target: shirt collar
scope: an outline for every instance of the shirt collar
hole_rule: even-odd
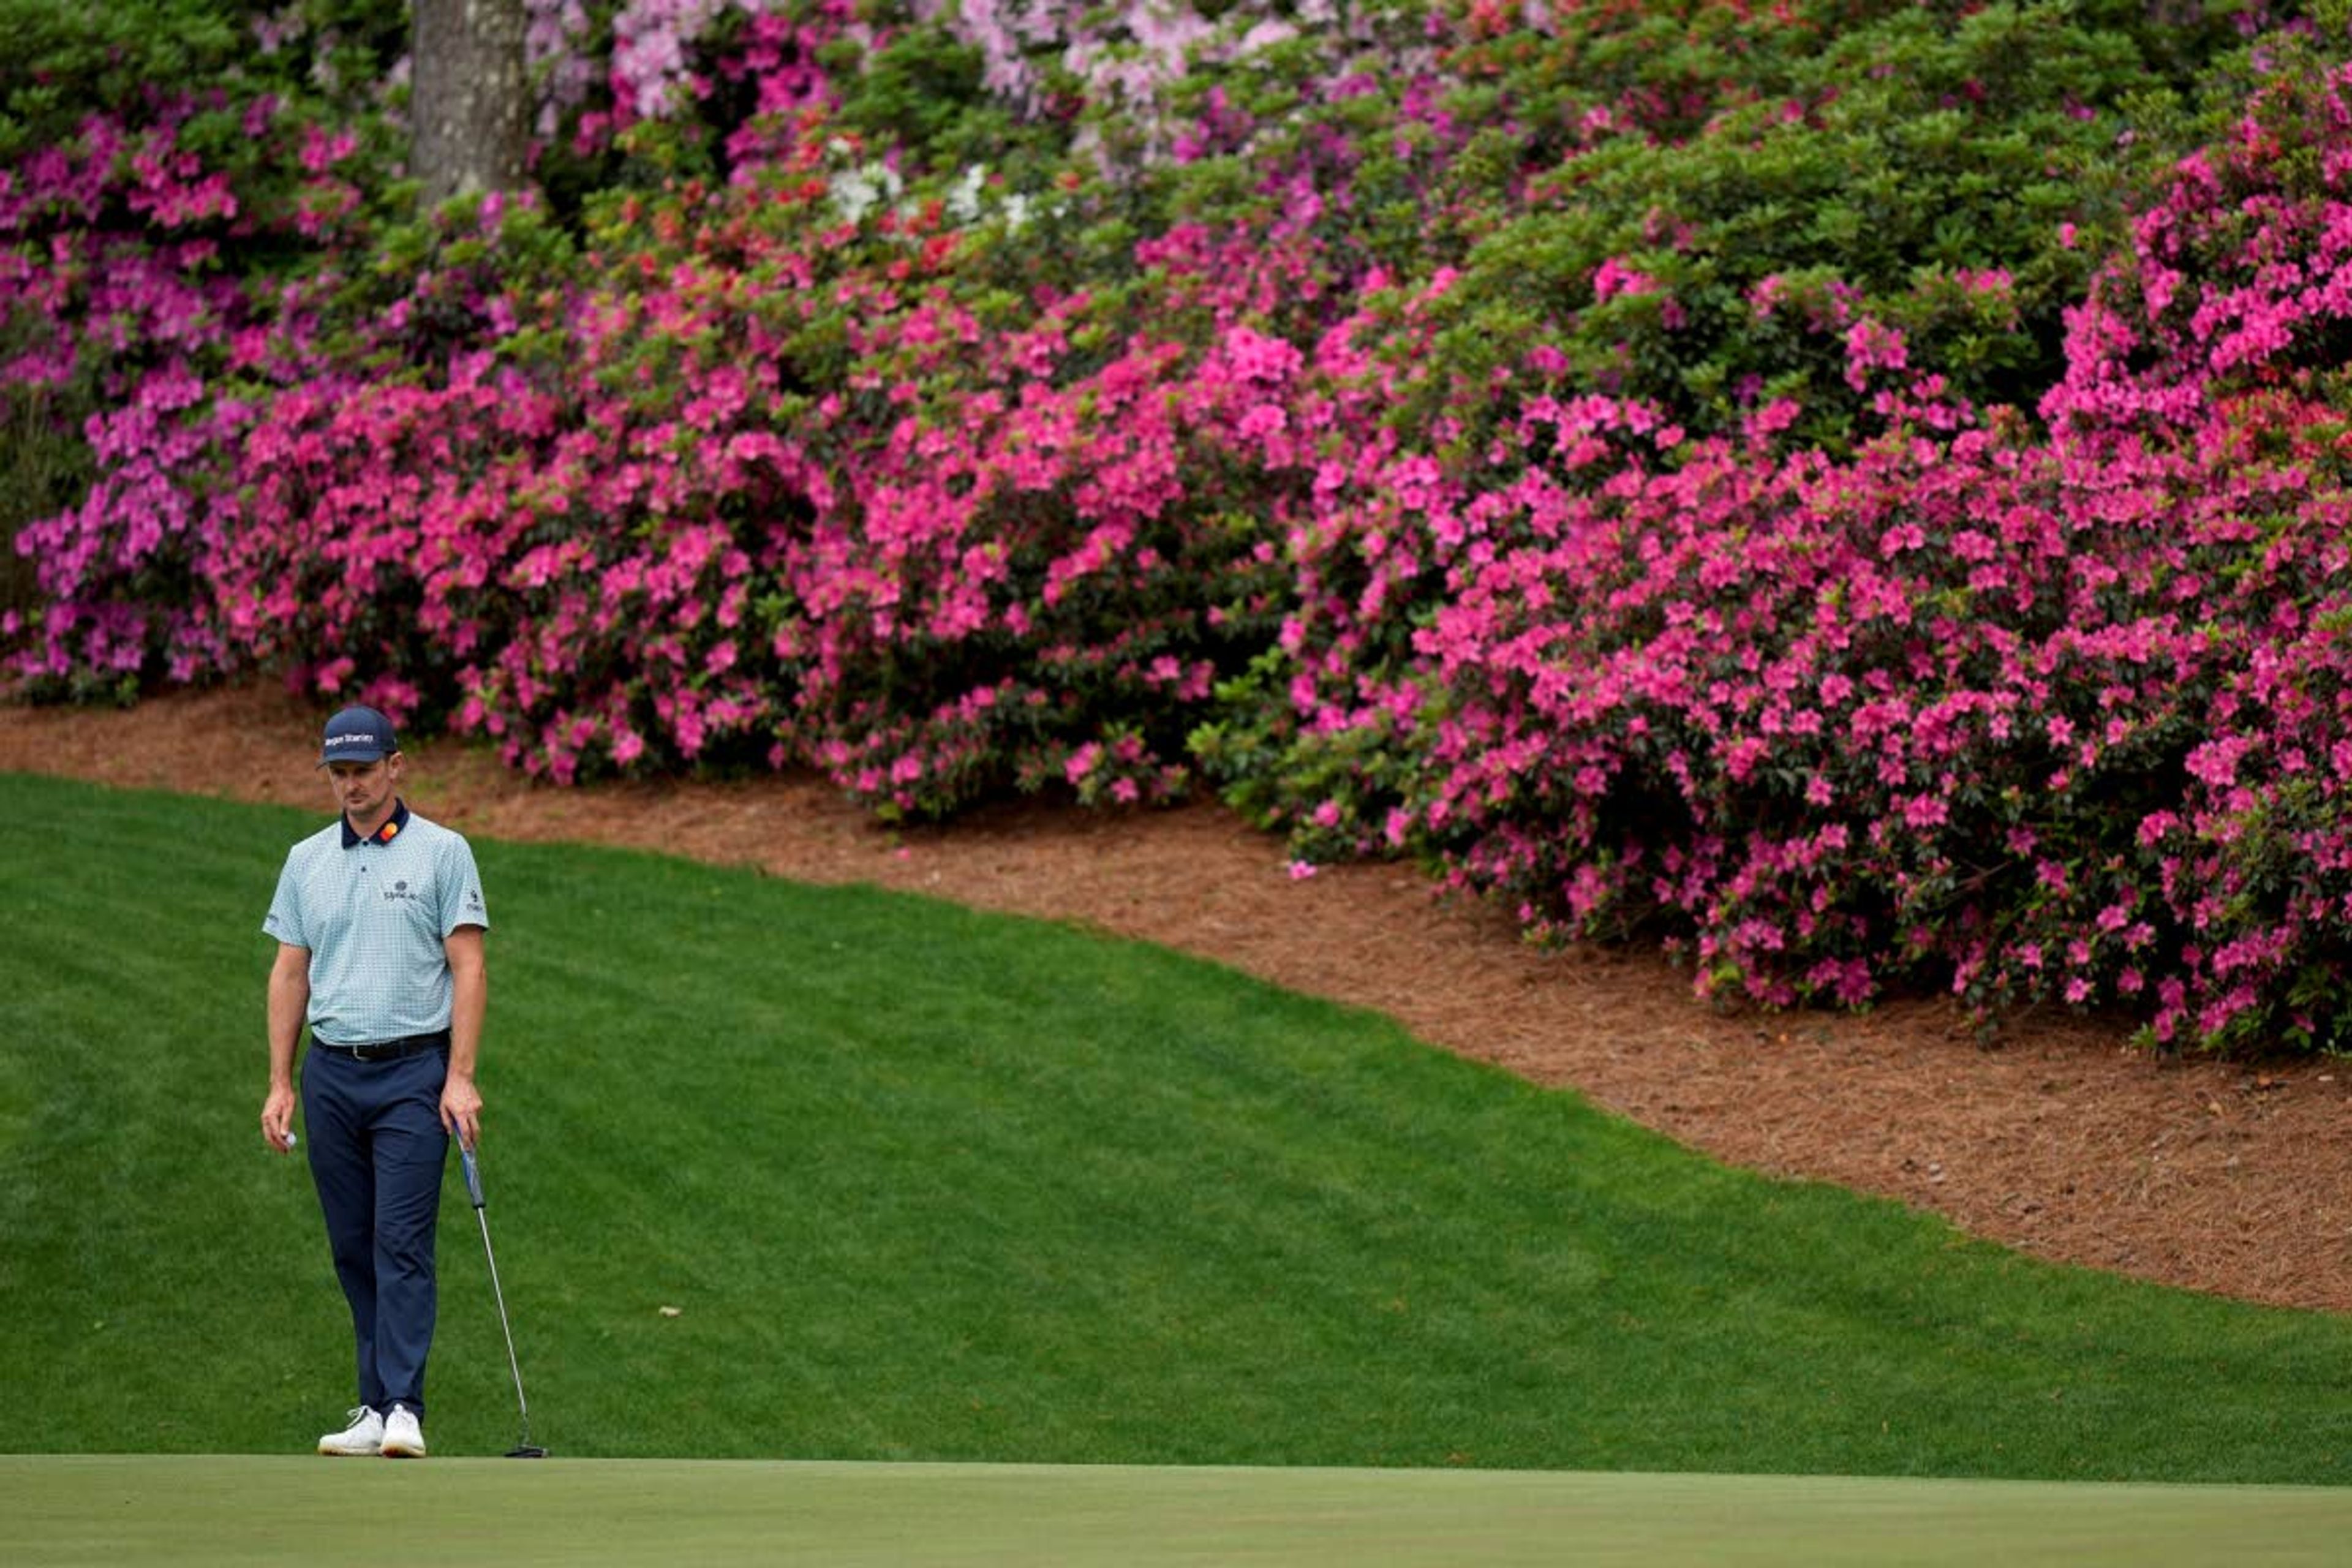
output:
[[[391,843],[407,826],[410,820],[410,813],[404,801],[396,799],[393,815],[374,832],[364,839],[353,830],[347,816],[340,818],[342,847],[348,850],[366,842],[381,845]]]

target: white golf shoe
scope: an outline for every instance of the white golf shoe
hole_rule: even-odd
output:
[[[349,1412],[350,1425],[343,1430],[320,1436],[317,1447],[319,1454],[334,1457],[375,1457],[381,1450],[386,1426],[383,1416],[372,1408],[363,1405]]]
[[[394,1404],[384,1420],[379,1452],[385,1458],[421,1458],[426,1457],[427,1448],[417,1416],[405,1405]]]

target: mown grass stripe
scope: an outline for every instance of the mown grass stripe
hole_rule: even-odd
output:
[[[2352,1453],[2352,1324],[2185,1294],[2021,1258],[1890,1204],[1725,1170],[1584,1103],[1423,1046],[1385,1019],[1291,994],[1178,954],[868,889],[818,889],[643,854],[482,843],[495,922],[485,1179],[538,1434],[567,1455],[1715,1471],[2332,1482]],[[0,994],[13,999],[0,1069],[9,1108],[0,1164],[0,1451],[283,1451],[303,1447],[348,1402],[345,1335],[306,1175],[260,1151],[262,906],[306,815],[0,774]],[[513,1395],[470,1214],[451,1184],[432,1432],[445,1453],[495,1453],[512,1441]]]

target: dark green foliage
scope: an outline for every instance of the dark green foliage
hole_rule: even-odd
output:
[[[1471,252],[1462,287],[1448,300],[1444,360],[1467,384],[1546,342],[1562,356],[1557,385],[1653,400],[1696,434],[1730,427],[1744,409],[1783,396],[1804,405],[1797,438],[1840,447],[1876,426],[1870,395],[1846,383],[1844,338],[1853,322],[1873,320],[1904,333],[1917,374],[1941,374],[1961,398],[2030,408],[2061,366],[2061,318],[2113,239],[2137,162],[2134,120],[2154,117],[2184,84],[2158,71],[2137,30],[2082,6],[1992,5],[1956,17],[1931,6],[1885,6],[1876,16],[1823,18],[1820,29],[1773,23],[1725,33],[1718,7],[1696,5],[1686,21],[1644,8],[1622,53],[1592,44],[1592,70],[1542,58],[1502,78],[1501,99],[1540,126],[1606,119],[1584,137],[1534,136],[1533,154],[1528,205]],[[1611,261],[1652,281],[1607,299],[1595,293],[1595,273]],[[1782,279],[1778,306],[1759,308],[1759,285]],[[1969,278],[2005,274],[2006,289],[1970,289]],[[1680,28],[1680,47],[1633,47]]]
[[[406,48],[406,9],[352,0],[295,0],[291,5],[264,8],[235,0],[110,0],[104,4],[73,4],[54,0],[0,0],[0,47],[6,48],[6,68],[0,72],[0,162],[67,140],[90,113],[108,110],[136,114],[139,106],[186,92],[238,103],[261,91],[334,101],[346,110],[357,108]],[[282,34],[285,41],[264,47],[262,39]]]

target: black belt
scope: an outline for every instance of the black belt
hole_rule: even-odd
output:
[[[445,1030],[382,1041],[359,1044],[341,1044],[326,1040],[313,1034],[312,1045],[362,1061],[398,1059],[429,1051],[446,1050],[451,1044],[450,1031]]]

